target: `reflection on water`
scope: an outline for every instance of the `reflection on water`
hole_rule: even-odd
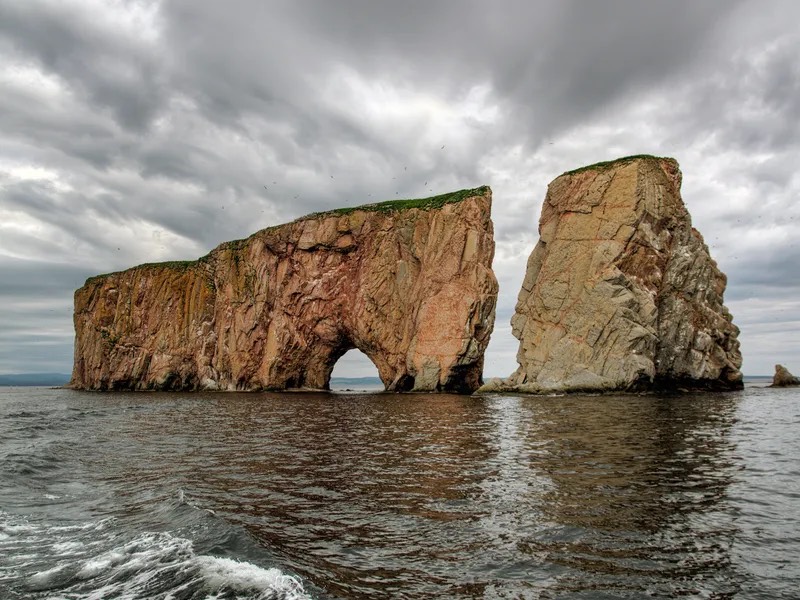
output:
[[[155,509],[181,489],[191,503],[248,532],[283,566],[331,597],[619,598],[660,597],[776,597],[795,588],[797,574],[780,561],[800,558],[796,455],[798,414],[783,410],[793,398],[751,390],[742,393],[693,396],[480,397],[378,394],[127,394],[107,395],[55,392],[64,406],[85,416],[49,434],[60,446],[59,465],[39,482],[70,480],[70,472],[96,494],[88,503],[85,493],[80,504],[98,514],[124,517],[140,528],[153,527]],[[769,557],[752,567],[746,553],[754,543]],[[772,458],[764,458],[762,440],[772,440]],[[778,554],[762,533],[769,531]],[[768,514],[777,505],[781,515]]]
[[[525,549],[539,553],[545,560],[570,568],[554,588],[561,593],[598,589],[620,593],[645,587],[652,593],[692,595],[711,588],[718,594],[733,594],[737,589],[739,577],[730,567],[729,549],[735,526],[724,515],[729,508],[723,500],[733,474],[730,432],[736,407],[736,397],[729,395],[706,396],[699,402],[686,397],[641,397],[565,398],[555,406],[536,406],[530,418],[537,425],[530,438],[532,447],[547,439],[548,447],[541,450],[531,462],[553,483],[542,496],[542,517],[553,526],[525,541]]]

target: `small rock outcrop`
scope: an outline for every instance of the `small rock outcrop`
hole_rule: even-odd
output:
[[[700,234],[694,229],[680,194],[681,174],[676,160],[639,155],[595,165],[562,174],[549,185],[539,224],[539,241],[530,257],[512,323],[513,334],[520,340],[517,371],[507,380],[492,380],[484,390],[512,390],[535,393],[570,391],[640,391],[664,389],[725,390],[742,388],[738,331],[722,301],[727,279],[714,262]]]
[[[287,224],[262,230],[243,240],[225,243],[197,261],[145,264],[125,271],[90,278],[75,294],[75,351],[71,387],[82,389],[111,390],[279,390],[293,388],[327,389],[334,364],[346,351],[357,347],[373,361],[387,390],[473,392],[482,382],[483,357],[494,323],[497,283],[491,268],[494,251],[490,188],[484,187],[423,200],[387,202],[311,215]]]
[[[800,386],[800,378],[796,377],[789,372],[787,368],[782,365],[778,364],[775,367],[775,373],[773,377],[773,381],[770,387],[779,387]]]

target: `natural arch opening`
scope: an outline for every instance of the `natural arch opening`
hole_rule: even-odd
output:
[[[335,364],[330,379],[330,390],[335,391],[384,391],[384,385],[379,377],[378,369],[366,354],[354,348],[347,351]]]

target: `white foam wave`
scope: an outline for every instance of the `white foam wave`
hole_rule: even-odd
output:
[[[79,541],[68,541],[64,542],[55,543],[52,547],[55,553],[69,555],[82,548],[85,544]]]
[[[196,562],[200,569],[200,573],[208,587],[218,592],[225,590],[246,594],[255,591],[259,592],[257,598],[271,598],[275,597],[297,599],[309,597],[303,591],[302,584],[295,578],[284,573],[276,568],[262,568],[250,563],[225,558],[206,556],[198,556]]]
[[[191,540],[168,533],[143,533],[131,538],[103,523],[101,528],[97,523],[78,526],[56,527],[29,524],[0,512],[0,532],[8,532],[6,538],[0,538],[0,587],[7,586],[22,596],[33,591],[48,593],[48,598],[68,597],[72,600],[98,600],[106,598],[124,598],[128,600],[298,600],[308,598],[300,581],[276,568],[268,568],[229,558],[195,554]],[[31,558],[21,566],[14,558],[25,554]]]
[[[35,573],[30,577],[30,581],[36,589],[43,589],[47,587],[66,566],[67,565],[59,565],[49,569]]]

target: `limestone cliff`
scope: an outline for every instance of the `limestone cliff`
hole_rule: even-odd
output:
[[[676,389],[739,389],[742,384],[738,331],[722,301],[727,279],[710,256],[701,234],[694,229],[680,193],[681,173],[674,159],[639,156],[594,165],[561,175],[549,185],[539,224],[540,239],[531,255],[512,322],[513,333],[520,341],[517,359],[520,366],[508,381],[492,383],[489,389],[513,389],[527,392]]]
[[[311,215],[288,224],[259,231],[247,239],[225,243],[197,261],[143,265],[121,272],[91,278],[75,293],[75,348],[72,387],[84,389],[240,390],[327,389],[334,364],[349,349],[358,348],[373,361],[387,390],[450,391],[468,393],[480,386],[484,352],[494,324],[497,283],[491,268],[494,250],[490,188],[484,187],[417,201],[395,201]]]

